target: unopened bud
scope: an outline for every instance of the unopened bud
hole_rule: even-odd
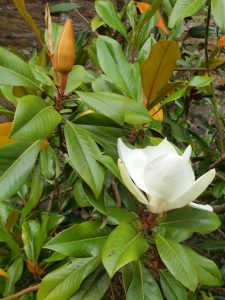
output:
[[[65,24],[59,37],[57,42],[54,54],[54,69],[61,73],[66,73],[68,74],[72,69],[74,64],[75,58],[75,44],[73,30],[72,22],[69,18],[65,23]]]

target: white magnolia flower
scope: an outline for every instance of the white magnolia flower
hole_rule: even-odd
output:
[[[165,139],[157,146],[149,146],[143,149],[129,149],[119,138],[118,143],[118,150],[120,159],[118,160],[118,164],[123,182],[132,194],[136,197],[138,201],[146,205],[151,212],[160,214],[159,213],[189,205],[196,208],[212,211],[212,207],[209,205],[201,205],[192,202],[204,191],[213,180],[215,176],[215,169],[212,169],[195,181],[195,176],[190,163],[190,158],[192,149],[189,145],[183,154],[184,155],[179,155],[174,147]]]

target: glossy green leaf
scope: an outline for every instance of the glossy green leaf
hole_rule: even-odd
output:
[[[160,235],[157,235],[156,242],[157,249],[162,260],[165,265],[175,278],[188,288],[193,291],[196,289],[198,282],[197,272],[194,265],[190,259],[183,246],[174,241],[167,239]]]
[[[112,1],[108,0],[97,0],[95,4],[95,9],[97,13],[100,17],[105,23],[119,32],[127,39],[129,39],[128,38],[125,26],[124,25],[119,18]]]
[[[38,88],[38,85],[30,68],[28,64],[26,63],[20,58],[14,54],[7,50],[1,47],[0,48],[0,84],[2,85],[6,85],[21,86],[33,88]]]
[[[49,145],[49,146],[42,150],[40,154],[40,160],[41,174],[48,180],[52,180],[59,177],[60,173],[61,173],[60,164],[59,158],[54,149]]]
[[[53,13],[62,13],[70,11],[74,9],[76,9],[80,8],[84,6],[82,3],[58,3],[60,4],[51,5],[50,8],[50,12]]]
[[[138,63],[130,64],[127,60],[119,43],[111,38],[104,36],[99,36],[96,43],[98,60],[101,67],[104,72],[110,79],[121,91],[124,95],[129,97],[139,102],[142,102],[142,91],[140,71]],[[120,67],[123,66],[123,68]]]
[[[23,262],[22,258],[17,258],[19,259],[14,260],[7,270],[8,276],[10,277],[5,279],[5,287],[3,292],[3,296],[5,297],[10,295],[14,293],[15,291],[15,285],[16,283],[20,278],[22,274],[23,270]]]
[[[93,32],[95,31],[100,27],[106,23],[98,16],[100,15],[96,15],[91,21],[91,28]]]
[[[77,224],[61,232],[56,236],[49,241],[44,247],[69,256],[78,257],[86,257],[95,256],[99,255],[104,244],[108,236],[111,231],[109,227],[100,228],[101,224],[98,222],[89,221]]]
[[[106,210],[106,214],[108,218],[108,222],[107,223],[111,225],[118,225],[118,224],[126,222],[126,223],[130,223],[136,219],[137,219],[137,217],[134,213],[130,212],[125,208],[115,207],[107,207]]]
[[[102,253],[102,258],[103,264],[108,273],[111,277],[122,267],[128,263],[134,261],[139,260],[148,248],[148,243],[144,239],[141,234],[134,226],[135,225],[125,223],[121,223],[121,224],[117,226],[109,236],[104,245]]]
[[[194,15],[196,13],[205,5],[206,1],[207,0],[177,0],[174,6],[170,16],[169,18],[169,22],[168,24],[170,28],[174,27],[179,21],[186,17]]]
[[[121,124],[124,122],[124,106],[122,102],[112,97],[106,93],[99,93],[81,92],[77,92],[77,93],[82,100],[92,109],[97,112],[106,116],[118,123]]]
[[[216,22],[223,33],[225,33],[225,2],[220,0],[211,0],[212,12],[214,17],[216,21]]]
[[[107,273],[100,268],[95,272],[89,276],[84,281],[81,285],[79,291],[73,296],[68,300],[98,300],[102,299],[108,288],[110,283],[110,279]]]
[[[167,300],[188,300],[187,292],[184,286],[177,280],[175,278],[171,273],[161,270],[160,271],[160,284],[161,282],[162,289]]]
[[[100,263],[100,259],[97,257],[93,257],[89,258],[84,258],[76,259],[72,261],[57,269],[45,276],[41,283],[37,296],[37,300],[67,300],[76,293],[84,279],[97,268]]]
[[[210,240],[205,242],[201,244],[200,243],[200,248],[205,249],[210,251],[210,250],[214,251],[212,250],[220,250],[225,249],[225,239],[223,240]]]
[[[3,162],[6,164],[4,169],[2,170],[0,180],[0,200],[3,200],[11,196],[18,191],[20,187],[24,184],[31,172],[33,168],[39,151],[40,145],[40,141],[36,141],[36,142],[26,147],[22,147],[21,151],[17,157],[17,150],[12,148],[19,144],[15,144],[7,145],[10,147],[3,147],[0,150],[0,154],[1,158],[6,157],[9,153],[11,156],[10,164],[7,164],[7,161]],[[6,152],[10,151],[10,153]],[[1,168],[5,166],[3,165]]]
[[[120,180],[121,180],[121,178],[117,164],[114,162],[112,158],[106,155],[102,155],[98,157],[97,160],[101,163],[116,177]]]
[[[84,67],[80,65],[77,65],[73,67],[73,68],[70,72],[68,76],[67,83],[65,91],[65,94],[71,93],[72,92],[82,84],[85,76],[85,71]]]
[[[83,179],[91,188],[96,196],[97,197],[99,196],[103,185],[104,175],[104,171],[101,165],[96,161],[96,157],[100,156],[100,151],[92,138],[88,132],[88,131],[70,122],[67,122],[65,128],[65,134],[66,142],[68,150],[69,157],[74,168]]]
[[[24,246],[24,250],[26,254],[27,258],[33,262],[37,263],[40,252],[46,236],[46,234],[40,224],[37,220],[28,220],[30,221],[25,221],[22,226],[22,238]]]
[[[149,122],[150,118],[148,112],[143,105],[132,99],[124,96],[112,93],[107,92],[87,93],[82,92],[78,92],[79,95],[86,104],[91,108],[97,112],[102,114],[112,119],[121,125],[124,121],[129,124],[141,124]]]
[[[36,207],[39,201],[42,194],[43,188],[43,181],[40,168],[40,165],[36,165],[38,166],[34,169],[32,179],[31,185],[31,189],[28,201],[27,202],[22,210],[21,217],[21,223],[26,218],[31,211],[32,209]]]
[[[217,229],[220,225],[220,221],[218,217],[214,212],[211,212],[204,210],[197,209],[190,207],[187,206],[180,209],[175,210],[167,213],[165,217],[160,224],[160,225],[165,227],[167,228],[171,228],[183,230],[188,230],[192,232],[197,232],[202,234],[206,234],[211,232]]]
[[[214,79],[213,77],[203,76],[194,76],[190,81],[188,85],[189,86],[193,86],[198,88],[206,86],[210,84]]]
[[[135,268],[133,274],[133,278],[131,283],[127,291],[126,298],[126,300],[142,299],[143,300],[162,300],[163,298],[161,294],[160,290],[153,276],[143,265],[139,260],[137,263],[136,261]]]
[[[90,202],[89,201],[88,197],[84,190],[83,186],[82,181],[83,180],[79,179],[75,182],[74,189],[74,196],[75,200],[80,207],[84,207],[91,206]]]
[[[22,140],[32,140],[43,139],[50,135],[59,123],[61,121],[61,117],[59,113],[51,106],[47,106],[42,98],[35,96],[28,95],[21,98],[18,103],[14,119],[13,126],[12,130],[9,136],[15,138]]]
[[[22,252],[17,242],[11,234],[6,232],[2,230],[0,232],[0,242],[2,242],[6,243],[11,250],[13,254],[14,253],[17,256],[22,256]]]
[[[105,209],[104,200],[102,196],[102,193],[97,199],[96,197],[93,193],[92,191],[86,183],[81,180],[79,180],[75,183],[74,192],[75,200],[81,207],[88,206],[92,206],[97,210],[103,214],[105,214]]]
[[[216,286],[221,285],[223,281],[221,273],[218,268],[216,264],[211,260],[205,257],[200,255],[188,247],[184,247],[185,250],[189,256],[190,259],[194,265],[196,269],[199,283],[203,285],[210,286]]]

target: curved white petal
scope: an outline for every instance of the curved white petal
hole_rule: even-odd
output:
[[[188,188],[185,192],[174,201],[167,204],[166,210],[169,210],[182,207],[190,203],[196,199],[208,186],[213,180],[216,173],[214,168],[206,173],[197,180],[196,180],[192,186]]]
[[[146,205],[148,205],[148,201],[147,199],[141,191],[139,190],[131,179],[125,167],[121,161],[122,160],[118,159],[118,165],[123,182],[130,192],[135,196],[138,201]]]
[[[213,210],[212,206],[208,205],[209,204],[205,205],[199,204],[192,202],[188,204],[190,206],[194,208],[195,208],[208,211],[213,211]]]
[[[137,186],[144,191],[148,192],[145,184],[144,177],[144,170],[147,164],[151,161],[164,154],[168,154],[169,153],[178,155],[175,149],[165,138],[158,146],[149,146],[145,148],[141,149],[130,149],[123,143],[121,139],[118,139],[118,148],[119,156],[126,168],[130,176]]]
[[[182,156],[183,158],[189,161],[191,156],[192,149],[191,145],[189,145],[184,152]]]
[[[186,157],[187,156],[182,156],[171,154],[167,155],[163,155],[150,162],[146,167],[144,172],[144,176],[145,184],[147,188],[147,192],[150,196],[150,204],[156,206],[154,203],[155,199],[154,194],[158,195],[157,202],[159,197],[163,202],[173,202],[181,194],[191,186],[192,186],[195,180],[194,174],[190,164]]]

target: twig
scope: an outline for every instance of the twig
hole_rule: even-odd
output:
[[[121,204],[122,202],[121,198],[118,188],[117,184],[114,179],[112,182],[112,187],[115,197],[116,201],[116,205],[117,207],[121,207]]]
[[[1,300],[13,300],[18,298],[30,292],[37,291],[39,289],[40,285],[38,284],[36,285],[34,285],[24,289],[19,292],[16,293],[7,297],[3,298],[0,299]]]
[[[211,164],[209,168],[211,169],[215,168],[219,165],[224,161],[225,161],[225,154],[223,154],[219,159],[212,164]]]
[[[220,214],[225,213],[225,204],[221,205],[216,205],[211,207],[213,207],[213,211],[218,214]]]
[[[220,147],[221,157],[224,153],[224,149],[223,132],[221,126],[220,118],[216,100],[213,85],[212,83],[210,84],[211,88],[212,96],[211,100],[213,107],[216,120],[217,127],[219,140],[220,144]],[[211,0],[208,0],[208,9],[206,23],[205,45],[204,49],[205,51],[205,58],[206,70],[208,74],[209,77],[210,75],[209,61],[208,50],[208,43],[209,27],[211,12]]]
[[[216,177],[222,181],[224,181],[225,183],[225,177],[221,174],[220,173],[216,173]]]

